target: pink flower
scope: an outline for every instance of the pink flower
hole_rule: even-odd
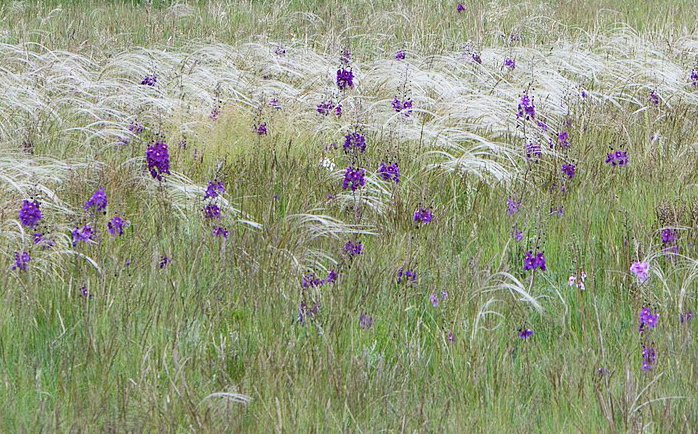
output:
[[[638,279],[641,284],[648,280],[649,276],[649,270],[650,264],[646,262],[634,262],[630,268],[630,272],[634,274]]]

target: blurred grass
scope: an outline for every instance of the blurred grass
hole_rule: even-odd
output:
[[[624,122],[633,151],[629,168],[612,170],[601,160],[608,145],[626,133],[593,123],[607,113],[581,113],[570,131],[579,172],[564,202],[565,216],[550,217],[547,210],[559,204],[546,190],[513,186],[527,195],[523,210],[513,218],[507,217],[505,186],[490,188],[476,179],[424,171],[414,143],[400,144],[368,137],[373,146],[366,167],[377,167],[381,156],[395,154],[403,174],[393,213],[370,217],[382,237],[362,237],[366,250],[336,283],[315,293],[322,306],[318,320],[304,327],[297,323],[300,275],[294,274],[287,253],[303,252],[308,246],[286,217],[307,211],[341,189],[317,164],[323,156],[319,139],[282,126],[261,140],[250,132],[246,115],[225,112],[212,132],[202,133],[184,150],[170,137],[173,165],[201,184],[215,176],[225,182],[230,197],[265,227],[261,231],[236,226],[224,247],[198,219],[178,217],[163,191],[146,192],[125,167],[109,164],[101,176],[113,203],[132,223],[125,236],[82,248],[103,266],[101,274],[76,257],[62,275],[5,273],[0,308],[0,430],[7,432],[71,431],[140,432],[315,432],[319,431],[502,432],[641,432],[644,425],[657,432],[689,432],[698,425],[695,323],[680,325],[674,292],[691,272],[662,258],[668,293],[661,287],[638,287],[627,273],[630,263],[659,247],[657,208],[668,206],[683,209],[677,222],[690,228],[679,244],[684,254],[695,259],[697,221],[690,214],[697,201],[695,152],[675,155],[695,142],[698,132],[688,116],[652,118],[639,112]],[[400,44],[435,54],[471,39],[485,45],[497,40],[491,26],[504,32],[524,32],[530,45],[547,44],[625,23],[640,31],[664,36],[695,33],[693,2],[592,1],[582,6],[573,2],[468,2],[468,11],[459,17],[452,2],[279,2],[192,3],[192,16],[172,19],[168,2],[49,2],[3,3],[0,24],[10,31],[7,42],[35,41],[52,49],[76,50],[100,56],[135,45],[176,46],[198,39],[233,43],[262,35],[281,41],[296,39],[327,48],[345,41],[337,32],[354,23],[352,47],[370,52]],[[504,291],[482,293],[494,273],[507,270],[527,284],[529,278],[520,271],[524,251],[543,244],[550,270],[532,282],[532,294],[544,296],[545,314],[537,314]],[[637,335],[637,311],[648,302],[659,307],[662,318],[654,336],[660,358],[654,373],[641,373],[641,349]],[[93,191],[78,174],[60,192],[77,208]],[[435,206],[435,223],[415,230],[410,216],[419,203]],[[410,265],[418,269],[420,282],[414,287],[394,284],[397,268]],[[254,398],[249,406],[230,404],[219,398],[203,399],[213,392],[239,392]],[[477,313],[490,298],[503,318],[485,317],[476,336],[471,338]],[[687,138],[664,149],[649,142],[653,130]],[[582,269],[589,274],[586,293],[567,287],[567,277]],[[380,18],[401,14],[410,18],[379,35]],[[75,149],[57,150],[49,139],[36,148],[43,155],[75,154]],[[343,240],[320,240],[316,246],[339,257]],[[450,293],[438,310],[429,305],[430,293]],[[362,312],[376,319],[371,331],[358,328]],[[517,329],[524,326],[536,331],[530,342],[517,339]],[[654,403],[634,412],[637,405],[669,395],[686,398]],[[310,10],[322,20],[318,26],[294,13]],[[519,245],[510,236],[514,223],[526,234]],[[543,182],[551,174],[532,164],[533,175]],[[686,310],[697,310],[694,283]],[[162,254],[174,260],[165,270],[157,266]],[[104,153],[101,161],[115,164],[122,156]],[[554,31],[521,23],[554,23]],[[659,373],[658,381],[637,399],[637,395]],[[345,215],[329,202],[328,214]],[[84,284],[94,298],[79,297]],[[338,157],[338,168],[350,163],[346,157]],[[455,332],[455,343],[446,342],[449,330]],[[497,9],[502,17],[482,19]],[[189,217],[201,212],[192,206]]]

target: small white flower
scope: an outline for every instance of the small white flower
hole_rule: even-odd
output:
[[[334,171],[336,166],[335,163],[331,160],[327,158],[325,158],[321,161],[320,165],[324,168],[331,172]]]

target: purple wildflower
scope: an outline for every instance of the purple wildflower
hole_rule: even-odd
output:
[[[526,156],[529,159],[537,159],[541,157],[542,156],[542,152],[541,147],[538,143],[527,142],[524,147]]]
[[[366,150],[366,140],[365,136],[356,131],[350,133],[345,136],[345,140],[343,148],[346,153],[355,152],[364,153]]]
[[[680,322],[683,323],[687,323],[695,318],[695,314],[691,311],[687,311],[686,313],[680,315]]]
[[[269,105],[270,107],[276,110],[281,110],[282,108],[282,106],[278,98],[272,98],[271,100],[270,98]]]
[[[268,133],[268,128],[266,122],[264,122],[254,126],[254,130],[258,136],[266,136]]]
[[[417,274],[415,271],[409,270],[403,270],[403,268],[398,269],[397,278],[397,283],[399,284],[403,283],[403,282],[408,284],[412,283],[416,283],[417,279]]]
[[[115,215],[107,224],[107,229],[111,236],[116,237],[123,235],[124,228],[129,224],[120,217]]]
[[[391,103],[393,110],[398,113],[402,112],[405,116],[409,116],[412,112],[413,103],[411,99],[401,100],[396,97]]]
[[[229,231],[227,230],[223,227],[217,226],[212,231],[213,236],[216,237],[221,237],[227,240],[229,236]]]
[[[546,260],[543,252],[538,252],[534,255],[533,251],[529,250],[525,255],[524,262],[524,271],[530,271],[534,270],[538,268],[542,271],[547,271]]]
[[[92,298],[92,296],[89,291],[86,285],[83,285],[80,289],[80,296],[84,298]]]
[[[324,101],[317,105],[316,110],[319,114],[326,116],[329,115],[334,108],[336,106],[330,101]]]
[[[694,87],[698,87],[698,68],[693,68],[690,74],[690,78],[692,86]]]
[[[162,269],[163,269],[169,265],[172,261],[168,256],[162,255],[159,262],[159,268]]]
[[[654,106],[659,106],[660,102],[660,100],[659,96],[656,91],[657,90],[652,90],[649,94],[648,99],[650,104]]]
[[[647,331],[656,328],[657,324],[658,324],[659,314],[653,314],[652,310],[648,307],[644,307],[641,311],[639,317],[639,323],[638,330],[640,334],[642,334]]]
[[[330,270],[328,273],[327,277],[325,278],[323,283],[326,284],[332,284],[336,282],[338,278],[338,272],[334,270]]]
[[[353,81],[354,77],[352,70],[349,68],[342,68],[337,70],[336,79],[336,83],[339,89],[343,91],[349,88],[353,89],[354,85]]]
[[[503,65],[504,67],[509,69],[511,70],[515,69],[516,65],[516,63],[514,59],[506,57],[503,63]]]
[[[25,252],[20,253],[15,251],[14,255],[15,259],[15,264],[10,268],[13,270],[26,271],[28,267],[28,263],[31,261],[31,257],[29,253]]]
[[[395,60],[401,61],[406,59],[406,53],[404,50],[400,50],[396,52],[395,56]]]
[[[536,111],[534,103],[534,98],[529,96],[525,91],[523,95],[522,95],[518,105],[517,118],[523,118],[527,120],[530,119],[535,119]]]
[[[105,212],[108,202],[107,196],[104,188],[99,188],[93,195],[84,205],[83,209],[86,211],[90,211],[93,207],[96,212]]]
[[[210,204],[203,208],[204,216],[207,219],[221,220],[221,211],[220,207],[214,204]]]
[[[372,328],[374,322],[373,318],[369,316],[364,313],[363,312],[360,316],[359,321],[359,325],[362,330],[367,330],[371,328]]]
[[[303,276],[301,281],[301,285],[304,289],[317,287],[322,286],[323,282],[322,281],[316,274],[312,273],[308,273]]]
[[[678,232],[674,229],[668,228],[663,230],[662,229],[661,236],[662,244],[666,246],[675,244],[678,238]]]
[[[302,325],[305,325],[306,321],[306,318],[312,319],[319,313],[320,305],[315,303],[312,308],[308,308],[308,307],[305,301],[300,303],[299,308],[298,322]]]
[[[397,163],[389,164],[381,163],[378,169],[378,174],[380,178],[386,181],[392,181],[396,183],[396,184],[400,182],[400,173],[399,168]]]
[[[130,126],[129,124],[128,130],[135,135],[139,135],[143,132],[145,127],[141,124],[135,121],[131,121]]]
[[[574,178],[576,173],[576,166],[573,164],[566,164],[562,166],[562,173],[567,176],[570,180]]]
[[[482,64],[482,60],[480,54],[476,52],[473,52],[471,55],[471,60],[478,64]]]
[[[560,131],[558,134],[558,142],[560,147],[564,149],[566,149],[570,147],[569,137],[569,133],[566,131]]]
[[[629,159],[626,151],[617,151],[608,153],[605,162],[613,167],[626,167],[629,163]]]
[[[657,356],[655,348],[644,346],[643,344],[642,357],[643,358],[642,369],[644,371],[651,371],[656,363]]]
[[[518,230],[518,228],[514,227],[512,233],[512,238],[517,242],[519,242],[523,240],[524,236],[522,231]]]
[[[343,189],[345,190],[350,189],[354,191],[365,186],[366,182],[365,177],[366,172],[365,169],[357,168],[351,166],[346,168],[343,183]]]
[[[523,340],[526,340],[533,336],[534,332],[530,329],[525,328],[523,329],[519,329],[518,337]]]
[[[31,201],[27,200],[23,200],[22,205],[19,211],[18,216],[20,221],[23,226],[34,229],[42,219],[43,217],[40,208],[40,202],[35,200]]]
[[[634,262],[630,268],[630,272],[636,276],[640,284],[643,283],[649,279],[649,270],[650,264],[646,262]]]
[[[94,232],[90,225],[86,224],[81,228],[75,228],[72,232],[72,244],[74,248],[78,243],[82,242],[87,243],[94,242],[93,235],[94,237]]]
[[[335,110],[335,115],[338,119],[339,118],[342,116],[342,106],[343,105],[339,104],[335,107],[334,112]]]
[[[433,219],[433,215],[430,208],[425,208],[420,206],[414,213],[413,217],[413,221],[418,224],[426,225],[431,223]]]
[[[465,12],[466,8],[464,4],[460,3],[459,2],[456,9],[458,13],[462,13]]]
[[[344,252],[351,258],[356,257],[354,256],[362,255],[363,251],[363,246],[361,242],[354,242],[350,240],[344,245]]]
[[[431,294],[429,298],[429,300],[433,307],[435,308],[439,307],[440,303],[438,296],[435,294]]]
[[[447,342],[451,344],[455,343],[455,336],[453,332],[454,331],[449,331],[449,333],[447,335]]]
[[[278,45],[280,46],[276,46],[274,50],[274,54],[278,56],[285,56],[287,53],[287,51],[285,47]]]
[[[522,203],[511,198],[507,198],[507,212],[509,216],[513,216],[514,215],[519,211],[521,204]]]
[[[346,66],[350,64],[352,59],[352,54],[350,50],[345,48],[340,54],[340,64]]]
[[[170,163],[168,145],[163,142],[156,142],[153,146],[149,147],[146,152],[146,160],[148,169],[152,177],[160,181],[162,180],[162,174],[170,174]]]
[[[545,122],[538,120],[536,123],[539,128],[543,131],[548,131],[549,127],[548,126]]]
[[[209,199],[209,198],[213,199],[226,192],[223,182],[219,181],[209,181],[205,193],[204,200]]]
[[[156,85],[157,81],[157,77],[154,73],[150,75],[146,75],[143,79],[141,83],[141,85],[143,85],[153,87]]]
[[[45,238],[43,233],[38,233],[38,232],[33,234],[33,240],[34,244],[40,246],[44,249],[50,248],[55,246],[55,242],[46,238]]]

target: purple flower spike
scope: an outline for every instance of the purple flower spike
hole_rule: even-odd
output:
[[[123,235],[124,228],[128,226],[128,222],[124,221],[121,217],[115,215],[107,224],[107,229],[111,236],[116,237]]]
[[[209,181],[208,185],[205,192],[204,200],[209,199],[213,199],[226,192],[223,182],[217,181]]]
[[[626,151],[616,151],[607,154],[607,157],[605,162],[613,167],[626,167],[629,163],[629,159]]]
[[[336,81],[338,88],[342,91],[349,89],[353,89],[354,85],[353,81],[354,77],[352,70],[349,68],[342,68],[337,70]]]
[[[392,181],[397,184],[400,182],[400,173],[399,168],[397,163],[391,164],[381,163],[378,169],[378,174],[380,178],[386,181]]]
[[[147,167],[152,177],[160,181],[162,180],[162,174],[170,174],[170,160],[168,148],[168,145],[163,142],[157,142],[146,150],[146,157]]]
[[[508,69],[513,70],[516,68],[516,63],[514,59],[510,58],[505,58],[504,63],[503,61],[503,66]]]
[[[86,211],[90,211],[93,207],[96,212],[105,212],[108,204],[108,200],[104,188],[99,188],[93,195],[84,205],[83,209]]]
[[[353,132],[346,135],[344,143],[343,148],[346,153],[357,152],[363,154],[366,150],[366,137],[358,132]]]
[[[363,251],[363,246],[361,242],[354,242],[350,240],[345,244],[344,249],[345,253],[351,258],[355,257],[356,256],[362,255]]]
[[[74,248],[78,243],[82,242],[87,243],[93,243],[94,241],[93,237],[95,235],[93,230],[90,225],[85,225],[81,228],[76,228],[71,232],[72,238],[72,244]]]
[[[157,84],[157,77],[154,73],[150,75],[146,75],[142,81],[141,84],[142,85],[153,87]]]
[[[24,226],[32,229],[36,227],[43,217],[40,208],[40,204],[37,200],[31,201],[27,200],[23,200],[18,216],[20,223]]]
[[[404,50],[400,50],[396,52],[395,56],[395,60],[400,61],[401,61],[405,60],[406,56],[406,52]]]
[[[24,252],[20,253],[15,251],[14,255],[15,259],[15,264],[10,268],[13,270],[26,271],[28,268],[28,264],[31,260],[31,257],[28,252]]]
[[[365,169],[350,167],[345,170],[345,176],[343,182],[343,189],[345,190],[350,189],[354,191],[365,186],[366,182],[365,177],[366,172]]]
[[[518,337],[523,340],[526,340],[533,336],[534,332],[530,329],[526,329],[519,329],[519,332]]]
[[[634,262],[630,268],[630,272],[636,276],[640,284],[646,282],[649,278],[649,272],[650,264],[646,262]]]
[[[418,224],[426,225],[431,223],[433,219],[433,215],[430,208],[419,207],[415,212],[413,216],[413,221]]]
[[[562,166],[562,173],[570,179],[570,180],[574,178],[576,173],[576,166],[573,164],[567,164]]]
[[[456,9],[458,13],[461,13],[465,12],[466,8],[462,3],[459,3]]]

